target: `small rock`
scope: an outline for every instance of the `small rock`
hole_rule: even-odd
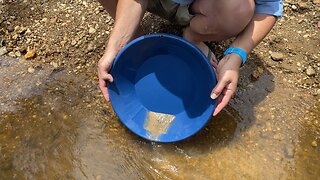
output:
[[[73,46],[77,44],[77,41],[73,39],[71,42],[72,47]]]
[[[90,52],[95,50],[95,47],[93,43],[91,41],[88,45],[87,50],[87,52]]]
[[[296,5],[292,5],[291,7],[294,11],[295,9],[296,11],[297,7]]]
[[[308,76],[312,76],[316,74],[316,72],[312,66],[309,66],[306,71],[306,73]]]
[[[14,34],[12,37],[12,39],[17,40],[19,36],[18,34]]]
[[[16,51],[15,53],[16,57],[20,57],[21,56],[21,52],[20,51]]]
[[[33,49],[29,50],[28,51],[25,55],[24,58],[27,59],[33,58],[37,55],[36,54],[35,50],[31,50]]]
[[[320,5],[320,0],[313,0],[313,3],[316,4]]]
[[[1,56],[7,53],[7,51],[6,47],[1,47],[0,50],[0,56]]]
[[[270,53],[272,60],[277,61],[281,61],[285,58],[284,57],[283,53],[277,52],[271,52],[271,55]]]
[[[317,147],[317,143],[315,139],[314,141],[311,142],[311,144],[313,147]]]
[[[309,8],[308,4],[304,2],[299,2],[299,4],[298,4],[300,9],[303,10],[304,10]]]
[[[53,24],[57,22],[57,18],[55,17],[56,18],[51,18],[50,20],[50,24],[51,23]]]
[[[7,28],[8,32],[13,32],[14,30],[13,26],[8,26]]]
[[[14,32],[17,34],[24,34],[22,33],[26,32],[27,28],[22,26],[15,26],[14,28]]]
[[[290,145],[287,145],[285,148],[285,154],[287,158],[293,158],[294,156],[294,152],[295,154],[294,150],[294,146]]]
[[[92,34],[94,34],[96,31],[97,30],[92,27],[89,28],[89,33]]]
[[[49,63],[52,65],[54,69],[58,69],[59,66],[58,63],[54,62]]]
[[[36,70],[32,67],[29,67],[28,70],[29,73],[33,74],[35,71]]]
[[[28,27],[25,33],[25,34],[29,35],[27,34],[31,34],[31,31]]]
[[[309,34],[305,34],[304,36],[303,34],[303,38],[307,38],[311,36]]]
[[[45,23],[49,22],[48,21],[48,17],[47,19],[46,17],[41,20],[41,21]]]
[[[97,175],[96,178],[96,180],[102,180],[102,176],[101,175]]]
[[[256,80],[262,75],[264,71],[263,68],[259,67],[255,70],[254,70],[252,74],[251,75],[254,80]]]
[[[317,95],[319,95],[320,97],[320,89],[317,90]]]
[[[15,52],[12,51],[7,54],[11,57],[15,57]]]

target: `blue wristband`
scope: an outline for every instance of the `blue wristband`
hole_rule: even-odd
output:
[[[230,47],[224,52],[224,56],[228,54],[233,53],[237,54],[241,57],[242,61],[242,65],[246,62],[247,58],[247,54],[243,49],[234,47]]]

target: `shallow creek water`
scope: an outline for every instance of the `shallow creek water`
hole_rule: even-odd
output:
[[[1,58],[0,64],[0,179],[158,179],[310,179],[316,179],[320,177],[319,129],[319,101],[314,97],[287,87],[269,71],[265,71],[258,81],[250,82],[243,80],[237,94],[226,109],[218,116],[211,119],[207,126],[194,136],[181,142],[165,144],[149,142],[138,137],[130,132],[122,125],[114,114],[109,104],[105,103],[96,85],[96,81],[83,75],[73,75],[66,69],[53,70],[48,67],[42,67],[36,68],[33,74],[27,72],[29,64],[25,63],[19,64],[17,60]]]

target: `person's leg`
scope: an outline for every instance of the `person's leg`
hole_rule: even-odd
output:
[[[211,41],[224,40],[235,36],[241,32],[247,25],[250,21],[253,16],[254,12],[254,0],[195,0],[191,7],[191,11],[195,15],[190,22],[190,25],[185,29],[184,33],[184,37],[195,44],[198,45],[201,50],[205,51],[203,41]]]
[[[118,0],[98,0],[100,3],[107,11],[112,18],[115,19],[116,9]]]
[[[115,20],[116,12],[116,11],[118,0],[98,0],[102,6],[106,9],[110,16]],[[139,27],[136,33],[135,37],[138,37],[144,35],[144,33],[141,27],[139,25]]]

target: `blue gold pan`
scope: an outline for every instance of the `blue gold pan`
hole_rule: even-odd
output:
[[[212,115],[216,102],[210,98],[210,93],[217,82],[214,71],[206,56],[196,47],[191,43],[180,37],[168,34],[152,34],[135,39],[122,49],[116,58],[111,71],[115,82],[109,84],[109,88],[110,100],[114,110],[122,123],[134,133],[146,139],[159,142],[175,142],[190,137],[201,129],[208,121]]]

